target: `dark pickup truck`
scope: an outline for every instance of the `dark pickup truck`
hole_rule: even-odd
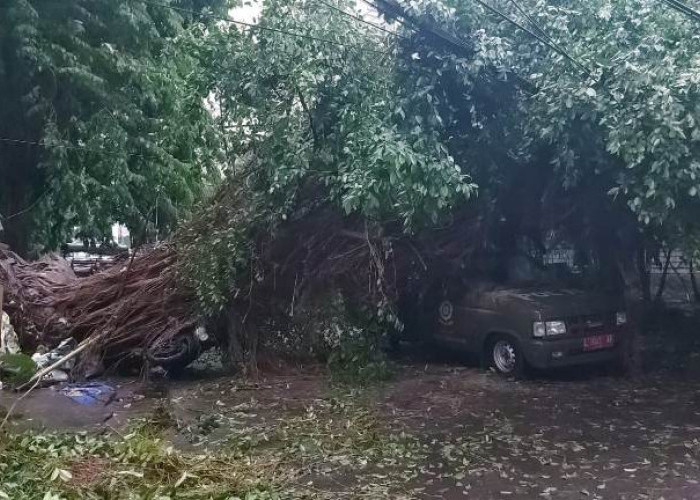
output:
[[[478,355],[484,366],[491,367],[502,375],[519,377],[530,367],[541,369],[596,363],[611,363],[619,369],[624,369],[629,336],[626,313],[623,300],[591,288],[572,288],[571,282],[553,276],[552,270],[545,267],[536,268],[525,259],[514,259],[506,279],[498,284],[494,281],[482,279],[472,280],[459,293],[445,294],[432,313],[431,330],[433,341]]]

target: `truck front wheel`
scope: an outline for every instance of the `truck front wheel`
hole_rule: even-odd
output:
[[[499,334],[491,338],[487,346],[486,353],[489,364],[498,374],[507,377],[522,378],[525,368],[525,362],[519,342],[513,337]]]

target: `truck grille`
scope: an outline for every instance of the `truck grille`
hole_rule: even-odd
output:
[[[600,332],[614,325],[614,313],[609,313],[605,314],[599,314],[576,316],[565,319],[568,331],[574,335],[586,335]]]

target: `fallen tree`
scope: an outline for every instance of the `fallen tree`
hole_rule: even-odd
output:
[[[150,249],[138,251],[128,263],[121,263],[89,277],[77,278],[65,260],[55,256],[49,256],[37,262],[27,262],[8,250],[2,251],[0,262],[0,283],[5,286],[8,299],[6,307],[17,329],[23,349],[31,350],[41,344],[53,346],[68,335],[80,340],[93,336],[102,336],[99,348],[103,355],[110,357],[127,352],[131,348],[146,345],[160,338],[172,336],[193,326],[197,319],[192,302],[186,295],[178,292],[175,282],[175,254],[168,243]]]
[[[80,339],[102,334],[99,350],[105,356],[165,340],[204,321],[216,333],[234,365],[254,359],[271,321],[283,329],[304,307],[338,291],[348,307],[392,327],[398,326],[397,303],[438,271],[447,274],[481,249],[517,252],[527,246],[539,256],[562,241],[571,241],[581,266],[601,264],[602,273],[610,275],[644,245],[645,213],[627,203],[637,198],[654,201],[652,177],[635,178],[630,192],[619,186],[628,157],[601,142],[597,120],[578,128],[604,94],[596,82],[582,83],[553,56],[569,84],[552,89],[542,85],[522,90],[521,79],[511,78],[507,68],[532,59],[530,70],[534,81],[543,80],[539,65],[550,62],[513,49],[507,38],[474,37],[474,62],[430,26],[439,25],[456,33],[463,29],[456,12],[438,4],[428,12],[395,12],[391,15],[432,18],[431,24],[418,23],[419,31],[400,38],[350,24],[347,17],[312,8],[303,1],[265,3],[259,31],[211,30],[197,49],[206,71],[202,75],[217,102],[225,157],[225,178],[216,195],[201,206],[168,243],[138,252],[129,263],[85,279],[47,280],[39,264],[20,263],[7,282],[28,325],[28,342],[52,341],[71,332]],[[698,189],[692,188],[685,199],[688,216],[695,214]],[[481,199],[469,209],[464,202],[476,193],[468,172],[481,187]],[[13,291],[14,282],[28,289],[36,281],[37,292]],[[566,129],[555,134],[548,123],[554,121]],[[545,72],[544,82],[558,78],[558,72]],[[553,95],[557,105],[539,109]],[[568,145],[563,152],[546,141]],[[677,206],[672,197],[663,212]],[[304,35],[291,39],[284,31]]]
[[[235,178],[223,185],[216,196],[185,224],[171,241],[135,251],[130,259],[89,277],[76,277],[65,260],[52,255],[36,262],[27,262],[6,249],[0,255],[0,283],[7,288],[8,308],[25,349],[32,349],[41,344],[52,346],[69,335],[80,341],[90,338],[100,338],[88,352],[110,361],[192,330],[199,324],[206,324],[215,334],[232,364],[255,369],[257,350],[270,324],[289,329],[301,311],[335,293],[341,293],[350,308],[381,321],[389,328],[401,328],[396,309],[399,296],[407,293],[436,262],[460,262],[476,230],[455,232],[446,227],[418,237],[406,235],[399,226],[381,225],[358,216],[346,216],[330,203],[318,203],[315,197],[301,199],[286,217],[276,217],[251,198],[251,191],[238,188]],[[201,279],[211,267],[223,275],[219,284]],[[212,295],[222,301],[208,301],[201,293],[215,285],[223,287]]]

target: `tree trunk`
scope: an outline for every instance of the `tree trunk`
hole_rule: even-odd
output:
[[[3,230],[0,234],[0,240],[9,245],[11,250],[23,257],[27,258],[30,250],[30,238],[32,223],[32,218],[30,213],[19,213],[22,209],[16,209],[16,204],[10,203],[5,205],[5,211],[2,215],[10,218],[4,218],[0,220]]]
[[[36,148],[30,146],[0,143],[0,219],[3,229],[0,233],[0,241],[7,243],[13,251],[23,257],[28,257],[34,220],[33,213],[42,196],[41,185],[43,174],[37,172],[36,166],[38,162]],[[6,137],[12,137],[11,133],[2,131],[2,126],[8,123],[0,123],[0,132]],[[29,140],[39,140],[29,136]]]
[[[639,285],[641,289],[643,301],[648,305],[651,301],[651,294],[650,275],[648,270],[643,246],[638,246],[636,254],[636,264],[639,277]]]
[[[689,275],[692,288],[693,292],[694,299],[696,302],[700,302],[700,289],[699,289],[695,274],[693,261],[691,257],[689,264]]]
[[[225,367],[235,373],[240,371],[243,367],[243,362],[244,358],[243,351],[243,346],[241,342],[241,334],[242,326],[240,317],[230,304],[221,316],[216,327],[217,341],[222,349],[222,361]]]
[[[663,266],[662,274],[660,280],[654,300],[657,303],[661,301],[666,284],[671,257],[672,249],[669,248],[666,253],[666,257]]]
[[[628,321],[627,325],[628,333],[624,338],[621,348],[622,363],[630,376],[634,377],[640,375],[642,366],[641,349],[641,338],[640,334],[646,322],[647,300],[644,300],[644,307],[639,307],[640,303],[635,293],[638,284],[644,290],[650,291],[647,284],[641,283],[644,279],[648,280],[648,274],[640,271],[646,271],[646,267],[640,269],[640,252],[638,252],[634,263],[618,262],[620,276],[624,284],[624,303]],[[640,283],[636,283],[635,273]],[[636,263],[637,269],[636,274],[634,268]],[[642,263],[644,261],[642,252]]]

